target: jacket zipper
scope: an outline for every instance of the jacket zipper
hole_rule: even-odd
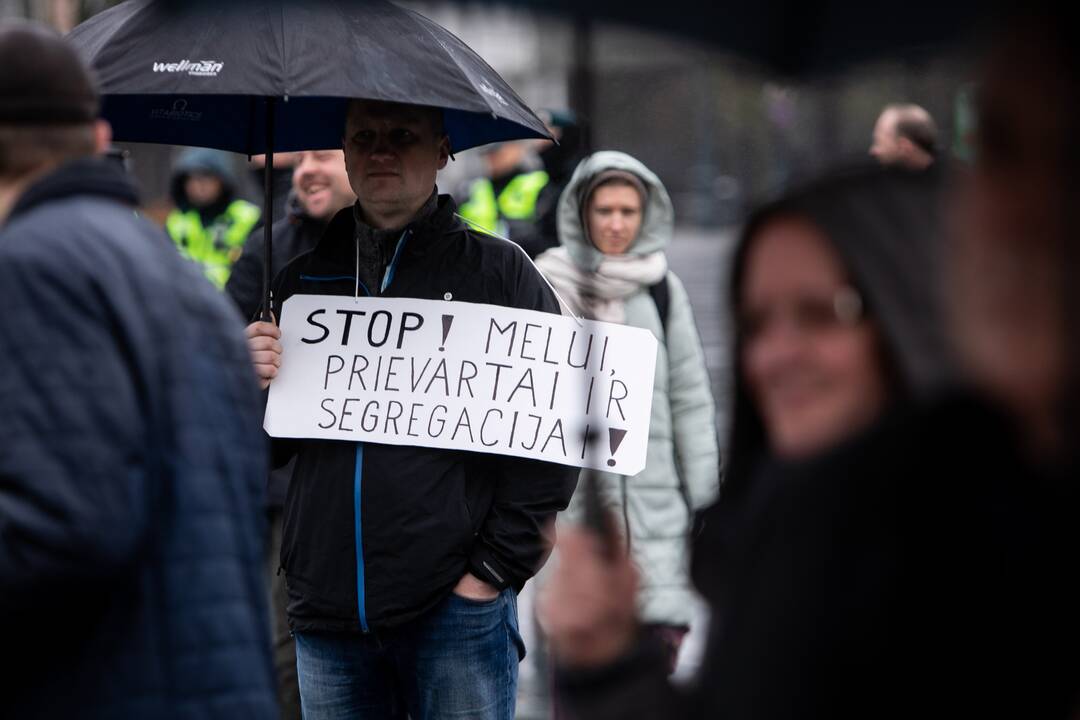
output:
[[[366,613],[366,582],[363,549],[362,518],[361,510],[363,453],[364,444],[359,442],[356,445],[354,479],[354,512],[356,563],[357,575],[357,590],[359,621],[362,632],[369,632]]]
[[[384,292],[389,286],[392,281],[398,265],[403,247],[411,234],[411,230],[405,229],[395,247],[395,251],[389,264],[384,274],[380,289],[380,293]]]
[[[363,450],[365,444],[359,441],[356,446],[354,473],[354,515],[355,549],[357,580],[357,597],[359,624],[363,633],[369,633],[366,611],[366,578],[363,545],[362,508]],[[390,284],[400,258],[402,248],[411,231],[406,230],[399,240],[392,260],[384,275],[380,292],[384,292]],[[356,260],[355,297],[359,297],[359,292],[362,287],[369,297],[370,292],[359,279],[359,238],[355,238]]]
[[[360,627],[363,633],[369,633],[366,611],[366,578],[363,545],[362,510],[363,442],[356,442],[354,474],[354,520],[358,615]],[[360,264],[359,251],[359,237],[354,237],[356,262],[355,273],[355,297],[359,297],[360,288],[362,284],[359,277]],[[365,293],[371,295],[365,286]]]
[[[354,279],[354,276],[347,276],[343,275],[335,276],[326,276],[301,274],[299,277],[301,281],[321,282],[330,282]]]

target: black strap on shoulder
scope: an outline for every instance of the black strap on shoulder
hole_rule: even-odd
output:
[[[661,322],[662,329],[666,338],[670,300],[670,292],[666,273],[663,279],[654,284],[649,286],[648,290],[657,308]]]

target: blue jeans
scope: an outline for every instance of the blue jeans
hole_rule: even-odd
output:
[[[305,720],[382,719],[440,720],[444,718],[475,718],[483,720],[512,720],[514,713],[519,660],[524,656],[524,646],[518,631],[516,596],[509,588],[490,602],[473,601],[451,594],[425,615],[403,627],[385,633],[353,634],[296,633],[295,640],[302,713]]]

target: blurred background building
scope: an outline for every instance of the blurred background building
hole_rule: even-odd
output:
[[[703,227],[720,227],[737,223],[748,203],[781,188],[787,181],[809,174],[842,157],[865,154],[878,113],[887,102],[914,102],[926,108],[939,123],[944,147],[950,147],[965,72],[962,60],[945,54],[912,64],[877,63],[803,81],[773,78],[748,63],[682,37],[579,18],[549,15],[524,7],[472,2],[401,2],[452,30],[491,64],[533,108],[570,108],[589,123],[593,149],[617,148],[638,157],[658,174],[671,193],[679,223]],[[116,2],[112,0],[0,0],[0,17],[23,16],[45,20],[63,31]],[[172,148],[130,147],[131,161],[149,201],[166,195]],[[481,172],[477,153],[463,153],[445,173],[445,186]]]

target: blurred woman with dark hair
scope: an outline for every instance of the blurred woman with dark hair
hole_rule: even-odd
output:
[[[595,536],[569,531],[560,535],[560,560],[542,610],[560,666],[560,689],[575,718],[692,717],[761,718],[947,715],[1009,706],[1009,649],[1018,647],[1009,614],[1016,594],[1007,587],[1011,557],[1024,557],[1024,539],[1005,535],[1006,526],[1022,531],[1032,523],[1010,483],[1024,474],[1006,425],[979,403],[944,392],[952,377],[940,328],[936,278],[938,183],[931,174],[869,169],[840,173],[762,209],[749,221],[735,259],[732,298],[737,326],[734,418],[725,481],[719,502],[707,511],[694,546],[693,579],[714,613],[698,683],[687,692],[667,686],[647,637],[640,635],[633,613],[634,571],[626,563],[601,561]]]

